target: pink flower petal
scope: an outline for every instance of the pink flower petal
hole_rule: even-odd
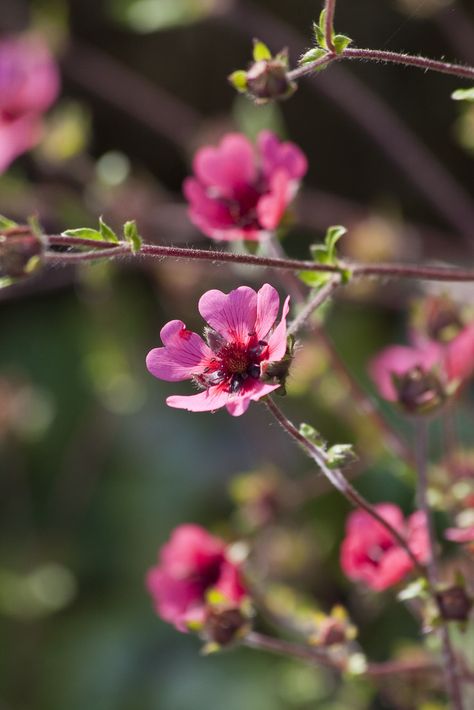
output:
[[[458,380],[462,381],[468,378],[472,375],[474,368],[474,325],[469,325],[462,330],[452,341],[445,345],[445,353],[444,362],[448,380]]]
[[[207,186],[216,189],[221,196],[231,199],[235,198],[243,186],[253,183],[256,179],[256,168],[253,147],[249,140],[242,134],[232,133],[225,136],[218,147],[204,147],[197,152],[194,162],[194,171],[199,180]]]
[[[174,408],[184,409],[192,412],[214,411],[226,405],[229,400],[229,393],[220,386],[215,386],[197,394],[185,396],[179,395],[170,396],[166,400],[167,405]]]
[[[276,320],[278,313],[280,301],[278,293],[270,284],[266,283],[261,287],[257,293],[257,314],[255,326],[255,331],[256,335],[259,340],[265,340],[265,339]]]
[[[220,333],[228,341],[233,341],[239,343],[246,343],[250,333],[254,332],[257,315],[257,295],[252,288],[242,286],[226,294],[218,290],[211,290],[207,292],[200,298],[198,306],[201,315],[213,329]]]
[[[4,172],[17,157],[34,147],[39,142],[41,135],[41,118],[37,115],[30,114],[11,121],[4,121],[0,120],[0,173]]]
[[[448,540],[459,543],[465,543],[474,542],[474,525],[462,528],[448,528],[445,532],[445,536]]]
[[[272,362],[273,361],[277,362],[283,358],[286,352],[287,342],[287,335],[286,333],[287,329],[286,320],[289,310],[290,297],[288,296],[285,300],[283,307],[282,316],[280,322],[268,340],[268,361]]]
[[[274,231],[279,226],[288,205],[292,198],[293,194],[292,186],[289,178],[285,171],[279,170],[271,177],[270,184],[270,192],[262,196],[258,202],[257,207],[257,212],[259,221],[263,228],[270,231]]]
[[[185,324],[179,320],[174,320],[166,324],[162,329],[160,334],[165,347],[152,349],[147,355],[146,364],[148,369],[154,376],[167,381],[181,381],[202,373],[213,357],[213,353],[203,340],[196,334],[186,329]]]
[[[269,177],[277,170],[284,169],[290,179],[295,180],[301,179],[307,171],[308,165],[307,160],[304,154],[297,145],[291,142],[281,142],[275,134],[270,131],[262,131],[259,135],[257,141],[258,149],[261,155],[262,167],[265,175]]]
[[[229,399],[226,405],[227,411],[233,416],[239,416],[245,413],[249,406],[251,401],[257,401],[280,387],[280,384],[270,384],[255,380],[244,392],[234,395],[229,395]]]
[[[192,222],[205,233],[211,232],[216,229],[227,229],[232,227],[235,221],[230,212],[228,205],[222,201],[214,198],[209,197],[204,187],[199,181],[194,178],[187,178],[183,184],[183,192],[190,204],[188,213]]]

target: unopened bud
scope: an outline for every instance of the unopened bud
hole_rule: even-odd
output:
[[[204,626],[203,634],[208,642],[215,643],[221,646],[226,646],[244,636],[250,629],[249,619],[238,608],[225,609],[213,608],[208,614]]]
[[[296,83],[289,80],[287,75],[288,69],[288,55],[286,50],[279,52],[276,56],[272,57],[267,47],[261,43],[257,42],[254,48],[254,62],[247,71],[241,70],[234,72],[229,76],[229,80],[239,92],[246,93],[258,103],[265,103],[270,100],[285,99],[292,95],[297,87]]]
[[[468,617],[472,606],[472,600],[467,594],[465,590],[462,586],[453,586],[451,588],[438,592],[436,596],[438,601],[442,617],[446,620],[466,621]]]
[[[446,395],[444,389],[440,380],[434,372],[430,371],[426,371],[422,368],[417,366],[400,376],[394,376],[394,383],[398,396],[398,402],[408,413],[413,414],[421,415],[429,413],[441,405],[444,401]]]
[[[24,277],[28,275],[37,268],[40,262],[43,251],[43,245],[36,235],[29,226],[10,227],[0,232],[0,278],[10,278],[14,279]]]
[[[346,643],[347,641],[347,624],[340,620],[328,617],[320,625],[318,631],[318,644],[326,647]]]

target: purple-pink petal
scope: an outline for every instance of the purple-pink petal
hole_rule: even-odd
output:
[[[393,381],[393,375],[403,375],[415,367],[420,367],[427,371],[441,362],[441,350],[438,344],[429,342],[422,347],[390,346],[381,351],[369,364],[369,372],[382,397],[390,401],[396,401],[397,393]]]
[[[257,145],[261,156],[262,168],[266,177],[270,177],[276,170],[283,169],[291,180],[300,180],[307,171],[308,165],[307,160],[303,152],[293,142],[282,142],[275,134],[270,131],[262,131],[259,135],[257,141]]]
[[[261,287],[257,293],[257,313],[255,325],[255,331],[256,335],[259,340],[264,340],[275,322],[278,314],[280,302],[278,292],[270,284],[266,283]]]
[[[263,228],[270,231],[274,231],[280,223],[288,205],[292,199],[293,193],[292,186],[286,172],[282,170],[278,170],[270,179],[270,191],[259,199],[257,206],[257,212],[259,221]]]
[[[147,368],[154,376],[167,381],[179,381],[191,378],[197,374],[201,374],[208,365],[213,356],[212,352],[200,336],[188,330],[183,322],[179,320],[174,320],[166,324],[162,329],[160,335],[165,347],[152,349],[148,354],[146,360]]]
[[[201,149],[197,152],[194,162],[194,171],[199,180],[207,186],[216,189],[221,196],[230,199],[235,198],[243,187],[254,182],[256,178],[256,167],[253,146],[243,134],[231,133],[224,137],[220,144],[216,148],[208,146]]]
[[[254,332],[257,314],[257,295],[254,290],[246,286],[242,286],[226,294],[218,290],[211,290],[207,292],[200,298],[198,306],[201,315],[213,329],[217,331],[229,341],[240,342],[246,342],[250,333]]]
[[[273,332],[268,341],[268,361],[278,361],[282,359],[286,353],[287,343],[287,333],[286,318],[288,314],[290,297],[288,296],[285,300],[282,312],[282,316],[280,322]]]
[[[176,395],[168,397],[166,400],[167,405],[174,408],[183,409],[194,412],[214,411],[226,405],[229,399],[229,394],[221,385],[208,388],[209,389],[194,395]]]

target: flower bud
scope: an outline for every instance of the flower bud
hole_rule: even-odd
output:
[[[462,586],[455,586],[441,591],[436,594],[442,616],[444,620],[466,621],[472,606],[472,600],[467,594],[465,590]]]
[[[246,93],[258,103],[265,103],[270,100],[285,99],[292,95],[297,87],[296,83],[289,80],[287,75],[289,63],[287,49],[283,50],[273,57],[267,47],[256,39],[253,50],[254,61],[248,70],[239,70],[232,73],[229,77],[231,84],[240,92]]]
[[[397,399],[399,403],[405,411],[411,414],[420,415],[430,413],[444,402],[446,395],[444,389],[440,380],[433,371],[426,371],[421,367],[415,366],[402,375],[392,377],[397,394]]]
[[[244,636],[250,629],[249,619],[237,608],[224,608],[215,607],[208,612],[204,626],[203,635],[208,642],[217,644],[220,646],[226,646]]]
[[[0,233],[0,278],[20,278],[29,275],[39,264],[43,250],[43,246],[41,242],[29,226],[21,226],[8,228]]]

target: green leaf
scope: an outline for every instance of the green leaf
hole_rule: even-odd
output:
[[[0,289],[6,288],[14,283],[14,279],[10,277],[0,277]]]
[[[427,598],[428,594],[428,587],[426,579],[422,577],[420,577],[407,585],[404,589],[400,591],[397,597],[400,601],[409,601],[418,598]]]
[[[118,243],[119,240],[116,234],[104,221],[101,215],[99,218],[99,230],[103,240],[105,241]]]
[[[357,456],[353,448],[353,444],[336,444],[328,449],[327,454],[328,459],[327,461],[329,468],[336,468],[344,466],[356,460]]]
[[[253,56],[254,61],[256,62],[264,60],[272,60],[272,55],[269,49],[266,44],[257,39],[254,39]]]
[[[7,218],[2,215],[0,215],[0,230],[4,230],[20,226],[15,222]]]
[[[324,21],[323,24],[319,24],[313,23],[313,29],[316,43],[319,48],[322,48],[327,50],[327,46],[324,31]],[[320,14],[323,15],[324,11]]]
[[[312,288],[318,289],[322,286],[328,281],[332,274],[328,272],[328,273],[312,271],[302,271],[298,273],[298,278],[304,283],[308,286]]]
[[[309,50],[299,58],[299,64],[304,64],[311,63],[319,59],[327,54],[326,50],[320,47],[316,47]]]
[[[125,222],[123,230],[125,240],[130,243],[131,247],[131,251],[135,254],[139,252],[142,244],[142,239],[139,234],[135,220]]]
[[[325,448],[326,444],[325,440],[317,430],[312,426],[306,423],[301,423],[299,429],[299,433],[304,437],[313,443],[320,447]]]
[[[246,71],[242,70],[236,70],[227,77],[229,81],[238,92],[243,93],[247,92],[247,75]]]
[[[101,241],[103,240],[103,236],[100,231],[90,228],[78,228],[76,229],[72,229],[66,230],[62,232],[62,236],[68,236]]]
[[[347,229],[341,225],[338,225],[329,227],[326,233],[325,240],[325,244],[327,248],[328,256],[330,260],[328,263],[335,263],[336,253],[336,245],[339,240],[343,235],[347,233]]]
[[[337,54],[342,54],[345,49],[346,49],[348,45],[352,43],[352,39],[346,35],[340,34],[336,34],[338,35],[333,36],[333,43]]]
[[[455,91],[451,94],[451,98],[458,101],[465,101],[474,102],[474,87],[466,89],[459,89]]]

